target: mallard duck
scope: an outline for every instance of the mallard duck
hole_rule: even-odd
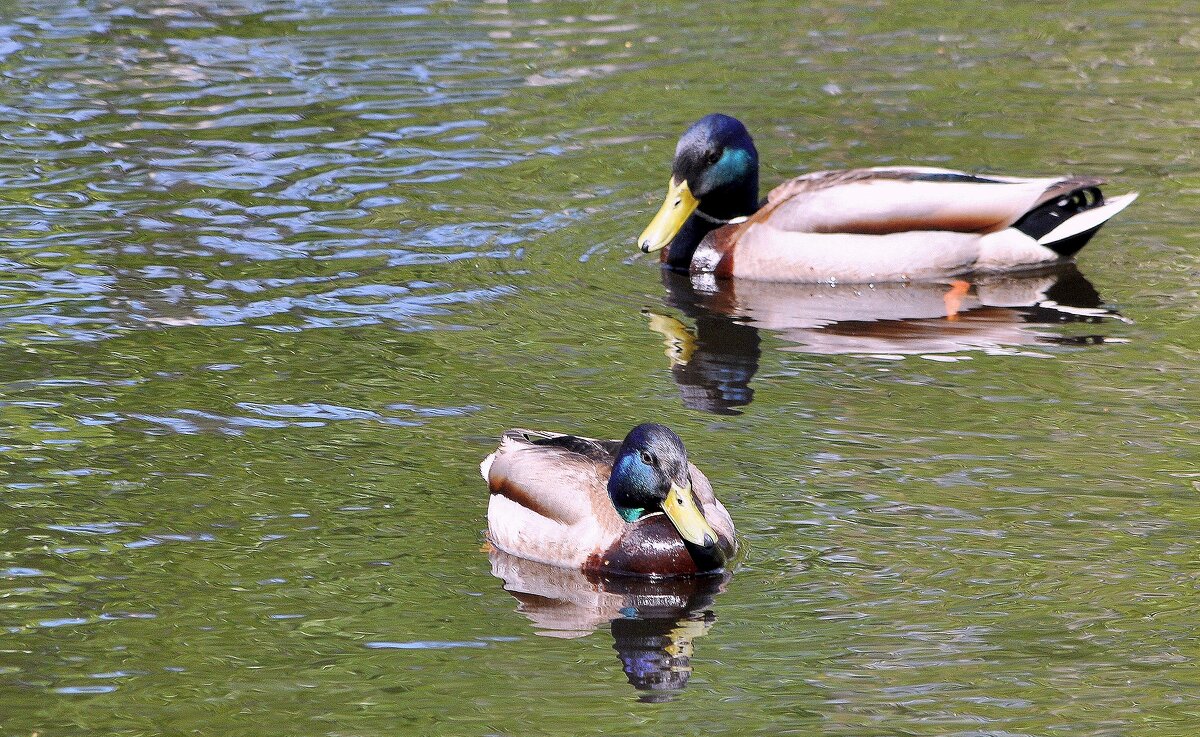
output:
[[[602,441],[570,435],[515,429],[504,434],[499,448],[481,463],[481,473],[489,485],[488,536],[493,546],[512,555],[552,565],[579,570],[655,576],[687,575],[721,570],[736,548],[732,521],[703,474],[689,462],[681,439],[664,425],[650,423],[637,426],[621,441]]]
[[[693,124],[678,141],[666,200],[638,240],[642,252],[662,251],[661,260],[671,268],[728,277],[789,282],[884,282],[916,280],[1040,266],[1071,258],[1108,219],[1132,203],[1137,193],[1106,199],[1098,186],[1104,181],[1093,177],[1023,178],[973,174],[931,167],[886,167],[810,173],[778,185],[761,204],[758,193],[758,153],[745,125],[733,117],[712,113]]]

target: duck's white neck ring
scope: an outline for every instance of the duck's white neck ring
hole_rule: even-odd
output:
[[[718,225],[734,224],[743,222],[748,218],[745,216],[738,217],[731,219],[722,219],[711,216],[698,209],[693,210],[693,214],[708,222]]]

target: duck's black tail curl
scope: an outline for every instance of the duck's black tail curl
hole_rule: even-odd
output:
[[[1039,205],[1022,216],[1012,227],[1024,233],[1064,257],[1069,257],[1081,250],[1108,218],[1103,219],[1089,227],[1063,234],[1061,238],[1042,240],[1072,218],[1085,212],[1103,207],[1106,201],[1098,185],[1091,185],[1078,188]]]

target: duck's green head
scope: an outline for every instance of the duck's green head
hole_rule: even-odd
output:
[[[720,114],[710,114],[693,124],[681,137],[677,146],[667,196],[660,210],[638,239],[640,250],[649,253],[667,246],[692,214],[698,210],[715,223],[752,214],[758,207],[758,154],[752,139],[744,125],[735,118]]]
[[[715,547],[718,538],[697,504],[692,492],[686,451],[680,438],[670,429],[660,424],[648,423],[637,426],[627,435],[618,452],[608,484],[608,493],[619,514],[629,523],[658,511],[664,512],[685,541],[704,548]]]

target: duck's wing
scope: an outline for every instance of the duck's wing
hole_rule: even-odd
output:
[[[481,471],[491,491],[488,513],[488,535],[496,547],[515,555],[559,566],[575,567],[619,536],[624,525],[608,497],[607,484],[615,452],[612,443],[574,436],[523,430],[512,430],[504,434],[499,448],[482,462]]]
[[[1088,177],[1026,178],[976,175],[954,170],[925,167],[884,167],[808,174],[781,184],[769,193],[765,206],[749,220],[770,225],[774,229],[790,232],[882,235],[915,231],[934,231],[983,234],[997,232],[1011,226],[1036,207],[1053,199],[1100,186],[1104,180]]]
[[[497,450],[482,462],[481,471],[493,495],[500,495],[553,522],[570,525],[598,514],[598,508],[608,507],[607,484],[615,454],[611,443],[571,435],[516,429],[505,433]]]

